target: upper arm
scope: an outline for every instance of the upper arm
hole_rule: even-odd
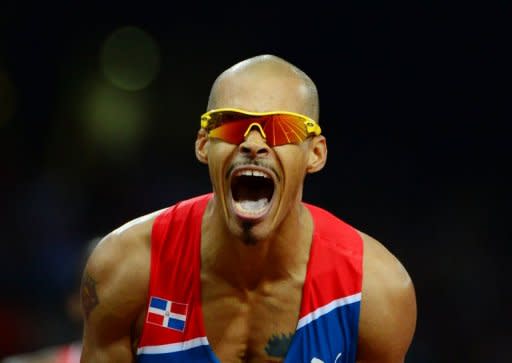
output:
[[[362,233],[365,251],[363,270],[363,281],[357,362],[362,363],[396,363],[403,362],[412,341],[416,326],[417,309],[415,293],[413,283],[408,273],[402,264],[383,246],[377,241]]]
[[[137,238],[127,233],[112,233],[99,243],[91,255],[84,270],[81,287],[81,301],[84,321],[83,344],[81,362],[134,362],[134,357],[132,346],[132,329],[146,302],[147,286],[149,271],[149,256]]]

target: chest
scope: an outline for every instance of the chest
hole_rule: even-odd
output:
[[[203,318],[207,337],[214,352],[221,362],[245,363],[272,362],[282,362],[285,356],[296,329],[301,303],[303,281],[283,280],[263,284],[250,291],[237,289],[218,279],[204,275],[201,277]]]

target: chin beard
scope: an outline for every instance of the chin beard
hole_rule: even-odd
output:
[[[257,241],[257,240],[253,234],[252,231],[253,224],[249,222],[244,222],[242,225],[243,232],[242,237],[242,242],[246,245],[256,245]]]

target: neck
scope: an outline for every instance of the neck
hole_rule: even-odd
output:
[[[262,283],[301,276],[309,258],[309,252],[312,239],[313,225],[309,210],[300,203],[267,238],[248,243],[242,238],[238,238],[231,233],[223,221],[220,213],[206,213],[203,220],[202,247],[202,268],[228,281],[234,286],[244,289],[253,289]]]

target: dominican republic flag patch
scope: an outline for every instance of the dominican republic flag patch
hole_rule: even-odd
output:
[[[187,313],[188,304],[179,303],[157,297],[151,296],[147,317],[147,322],[153,324],[174,330],[184,333]]]

